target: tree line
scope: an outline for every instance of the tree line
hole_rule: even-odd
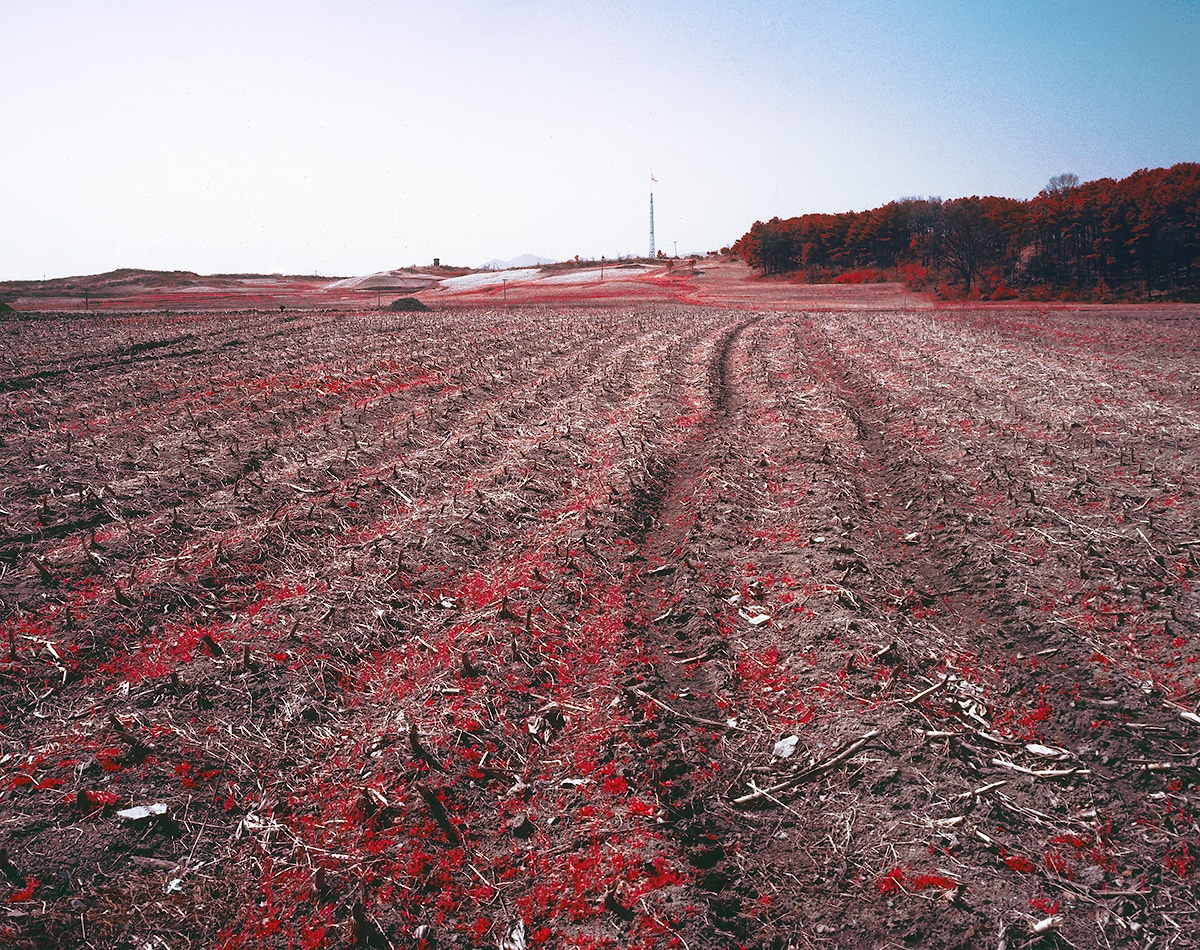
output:
[[[913,287],[929,287],[943,293],[997,299],[1019,297],[1050,299],[1171,297],[1194,300],[1200,292],[1200,163],[1180,163],[1169,168],[1145,169],[1119,180],[1103,179],[1081,183],[1075,174],[1056,175],[1036,197],[1025,201],[1001,197],[905,198],[866,211],[820,214],[758,222],[732,246],[732,252],[765,274],[798,274],[813,282],[904,278]]]

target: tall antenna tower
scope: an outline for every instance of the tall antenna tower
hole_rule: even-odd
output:
[[[655,255],[654,217],[653,198],[652,190],[650,194],[649,215],[649,256],[652,260]]]
[[[649,213],[649,256],[652,261],[655,257],[654,214],[653,201],[653,192],[651,188],[650,194]],[[650,176],[651,182],[657,182],[651,169]]]

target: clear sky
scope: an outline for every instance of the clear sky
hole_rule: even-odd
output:
[[[464,0],[324,3],[0,0],[0,280],[95,273],[119,267],[353,275],[433,260],[471,266],[528,252],[555,258],[646,253],[652,168],[658,247],[682,253],[728,246],[757,219],[872,207],[903,196],[990,194],[1030,198],[1055,174],[1070,171],[1087,180],[1200,159],[1200,0],[838,0],[711,0],[707,2]]]

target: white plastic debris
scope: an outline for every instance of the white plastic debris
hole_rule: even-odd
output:
[[[1062,758],[1068,754],[1066,750],[1059,748],[1051,747],[1035,743],[1030,743],[1025,746],[1026,750],[1033,754],[1045,757],[1058,758]]]
[[[163,886],[163,893],[168,895],[182,891],[184,878],[193,870],[199,868],[205,862],[199,862],[195,865],[191,865],[187,856],[183,856],[173,870],[168,874]]]
[[[160,803],[155,803],[150,805],[141,805],[116,811],[117,816],[123,820],[133,822],[140,822],[166,814],[168,809],[166,804]]]
[[[1058,915],[1048,917],[1037,922],[1033,925],[1032,930],[1033,934],[1041,935],[1058,929],[1063,924],[1063,917]]]
[[[786,758],[792,756],[795,752],[799,742],[799,737],[795,735],[791,735],[779,740],[774,744],[773,755],[777,757]]]
[[[746,609],[739,609],[738,613],[741,618],[745,620],[752,626],[757,626],[767,622],[771,619],[771,614],[766,612],[753,611]]]

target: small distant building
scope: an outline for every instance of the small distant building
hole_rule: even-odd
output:
[[[435,267],[439,267],[440,265],[440,258],[436,256],[433,260],[433,266]]]

